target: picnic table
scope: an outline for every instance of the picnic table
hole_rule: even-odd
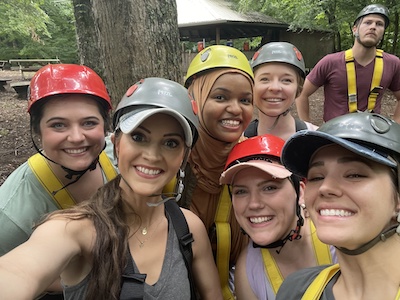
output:
[[[30,82],[31,81],[21,81],[17,82],[14,82],[10,83],[10,87],[14,89],[17,93],[18,94],[18,98],[21,99],[27,100],[28,96],[28,89]]]
[[[9,62],[5,60],[0,60],[0,69],[3,70],[4,70],[5,65]]]
[[[35,72],[45,65],[55,63],[61,63],[61,61],[57,58],[55,59],[11,59],[8,61],[11,66],[16,65],[18,65],[17,69],[21,72],[22,79],[24,80],[26,79],[24,73],[25,72]]]
[[[9,81],[10,82],[12,79],[10,78],[0,78],[0,91],[5,91],[5,85],[7,85]]]

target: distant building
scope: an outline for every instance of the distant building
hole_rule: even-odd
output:
[[[289,25],[264,14],[257,12],[240,13],[231,8],[232,3],[224,0],[177,0],[178,24],[181,41],[187,41],[198,42],[204,40],[209,43],[220,44],[220,40],[232,40],[240,38],[248,38],[262,36],[266,42],[275,41],[286,41],[292,43],[302,52],[306,64],[306,68],[310,69],[326,54],[333,52],[334,47],[332,38],[330,39],[328,33],[323,31],[312,31],[314,32],[303,31],[299,33],[288,31]],[[190,62],[194,55],[193,52],[190,57],[184,58],[184,64],[183,69],[187,69],[186,61]],[[254,51],[243,51],[250,60]]]

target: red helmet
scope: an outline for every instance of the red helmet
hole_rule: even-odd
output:
[[[220,180],[220,184],[231,184],[234,177],[241,170],[250,167],[254,167],[268,173],[274,177],[283,179],[291,176],[291,172],[286,169],[280,162],[281,152],[285,142],[281,138],[267,134],[260,136],[256,136],[245,140],[235,145],[228,156],[224,171],[221,175]],[[270,159],[272,156],[274,159]]]
[[[30,112],[32,106],[38,101],[49,96],[64,94],[86,94],[95,96],[105,101],[105,107],[111,109],[112,107],[109,95],[103,81],[98,74],[88,67],[82,65],[68,64],[50,64],[41,68],[34,76],[31,80],[29,89],[28,106],[28,112]]]
[[[228,157],[224,170],[231,166],[235,161],[239,161],[247,157],[264,155],[273,156],[280,160],[281,154],[282,149],[285,141],[278,137],[270,134],[264,134],[266,135],[257,136],[249,138],[235,145],[235,146],[231,151]]]

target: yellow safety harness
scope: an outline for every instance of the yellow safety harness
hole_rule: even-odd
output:
[[[337,274],[340,269],[338,264],[336,264],[326,268],[321,271],[307,289],[302,298],[302,300],[319,300],[326,286],[331,279]],[[396,296],[395,300],[400,300],[400,289],[399,289]]]
[[[216,213],[215,217],[215,221],[217,238],[217,243],[216,262],[220,280],[223,296],[225,300],[230,299],[235,299],[229,287],[229,276],[230,266],[229,264],[231,248],[231,229],[230,225],[229,220],[232,204],[229,193],[229,189],[228,185],[224,185],[220,196]]]
[[[350,113],[356,112],[358,111],[357,102],[357,93],[356,76],[354,58],[352,49],[350,49],[345,51],[345,56],[347,76],[348,88],[348,104]],[[373,77],[372,79],[370,91],[368,99],[368,105],[367,109],[371,112],[375,108],[376,100],[379,94],[380,88],[381,90],[380,84],[383,72],[383,50],[377,49],[376,53]]]
[[[270,253],[269,250],[264,248],[261,251],[264,263],[265,271],[271,285],[275,294],[276,294],[284,279],[275,260]],[[316,257],[318,265],[332,264],[332,259],[330,249],[330,247],[319,240],[317,236],[314,224],[310,221],[310,229],[315,257]]]
[[[62,189],[63,185],[60,180],[56,177],[47,160],[41,155],[38,153],[28,158],[28,164],[31,169],[39,181],[51,197],[53,198],[60,209],[65,209],[70,207],[76,204],[76,203],[72,196],[67,189]],[[101,168],[102,168],[107,179],[109,181],[116,177],[117,173],[112,163],[104,151],[102,151],[99,157],[99,161]],[[55,195],[53,191],[58,191]]]
[[[217,240],[216,263],[217,267],[224,299],[226,300],[235,299],[229,287],[229,280],[230,264],[229,266],[231,247],[231,229],[229,219],[232,205],[229,193],[228,186],[224,185],[221,193],[219,199],[214,221],[216,229]],[[174,178],[164,188],[163,192],[170,193],[175,190],[176,182],[176,178]]]

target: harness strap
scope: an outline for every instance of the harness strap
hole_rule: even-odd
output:
[[[60,209],[65,209],[70,207],[76,204],[76,203],[72,196],[67,189],[63,189],[63,184],[57,177],[54,173],[50,166],[48,160],[38,153],[28,158],[28,164],[38,180],[54,201]],[[100,165],[103,170],[108,181],[112,180],[117,174],[117,173],[112,164],[112,163],[103,150],[99,157],[99,161]],[[55,194],[53,192],[55,191],[59,191]]]
[[[354,58],[352,48],[345,51],[346,70],[347,74],[348,90],[348,104],[350,113],[356,112],[358,111],[357,102],[357,93],[356,76]],[[368,101],[368,111],[373,111],[374,107],[375,109],[376,100],[378,96],[381,89],[380,84],[383,72],[383,50],[377,48],[375,59],[374,71],[369,94]]]
[[[220,280],[223,296],[225,300],[230,299],[235,299],[229,287],[229,271],[230,269],[229,264],[231,248],[231,228],[229,222],[229,218],[231,210],[232,204],[229,193],[228,185],[224,185],[219,199],[216,213],[215,218],[215,222],[217,238],[217,245],[216,262]]]
[[[335,275],[340,270],[339,265],[340,264],[335,264],[333,265],[328,267],[322,270],[313,281],[309,286],[303,295],[302,300],[319,300],[325,288],[329,282]],[[396,295],[395,300],[400,300],[400,289],[399,289]]]
[[[264,264],[266,276],[267,276],[274,292],[276,294],[284,279],[275,260],[270,253],[268,249],[262,248],[261,252]],[[314,252],[316,258],[319,265],[332,264],[332,259],[329,246],[321,242],[317,237],[314,224],[310,221],[310,227]]]
[[[322,270],[310,285],[307,289],[302,298],[302,300],[316,300],[320,299],[321,296],[323,291],[328,283],[339,270],[339,266],[340,265],[337,264],[330,266]]]
[[[307,127],[307,124],[303,121],[297,118],[295,118],[295,128],[296,132],[303,130],[309,129]]]
[[[310,222],[311,235],[312,237],[314,252],[316,255],[316,257],[318,265],[333,264],[332,257],[330,250],[330,247],[326,244],[323,243],[318,239],[315,226],[313,222]]]

